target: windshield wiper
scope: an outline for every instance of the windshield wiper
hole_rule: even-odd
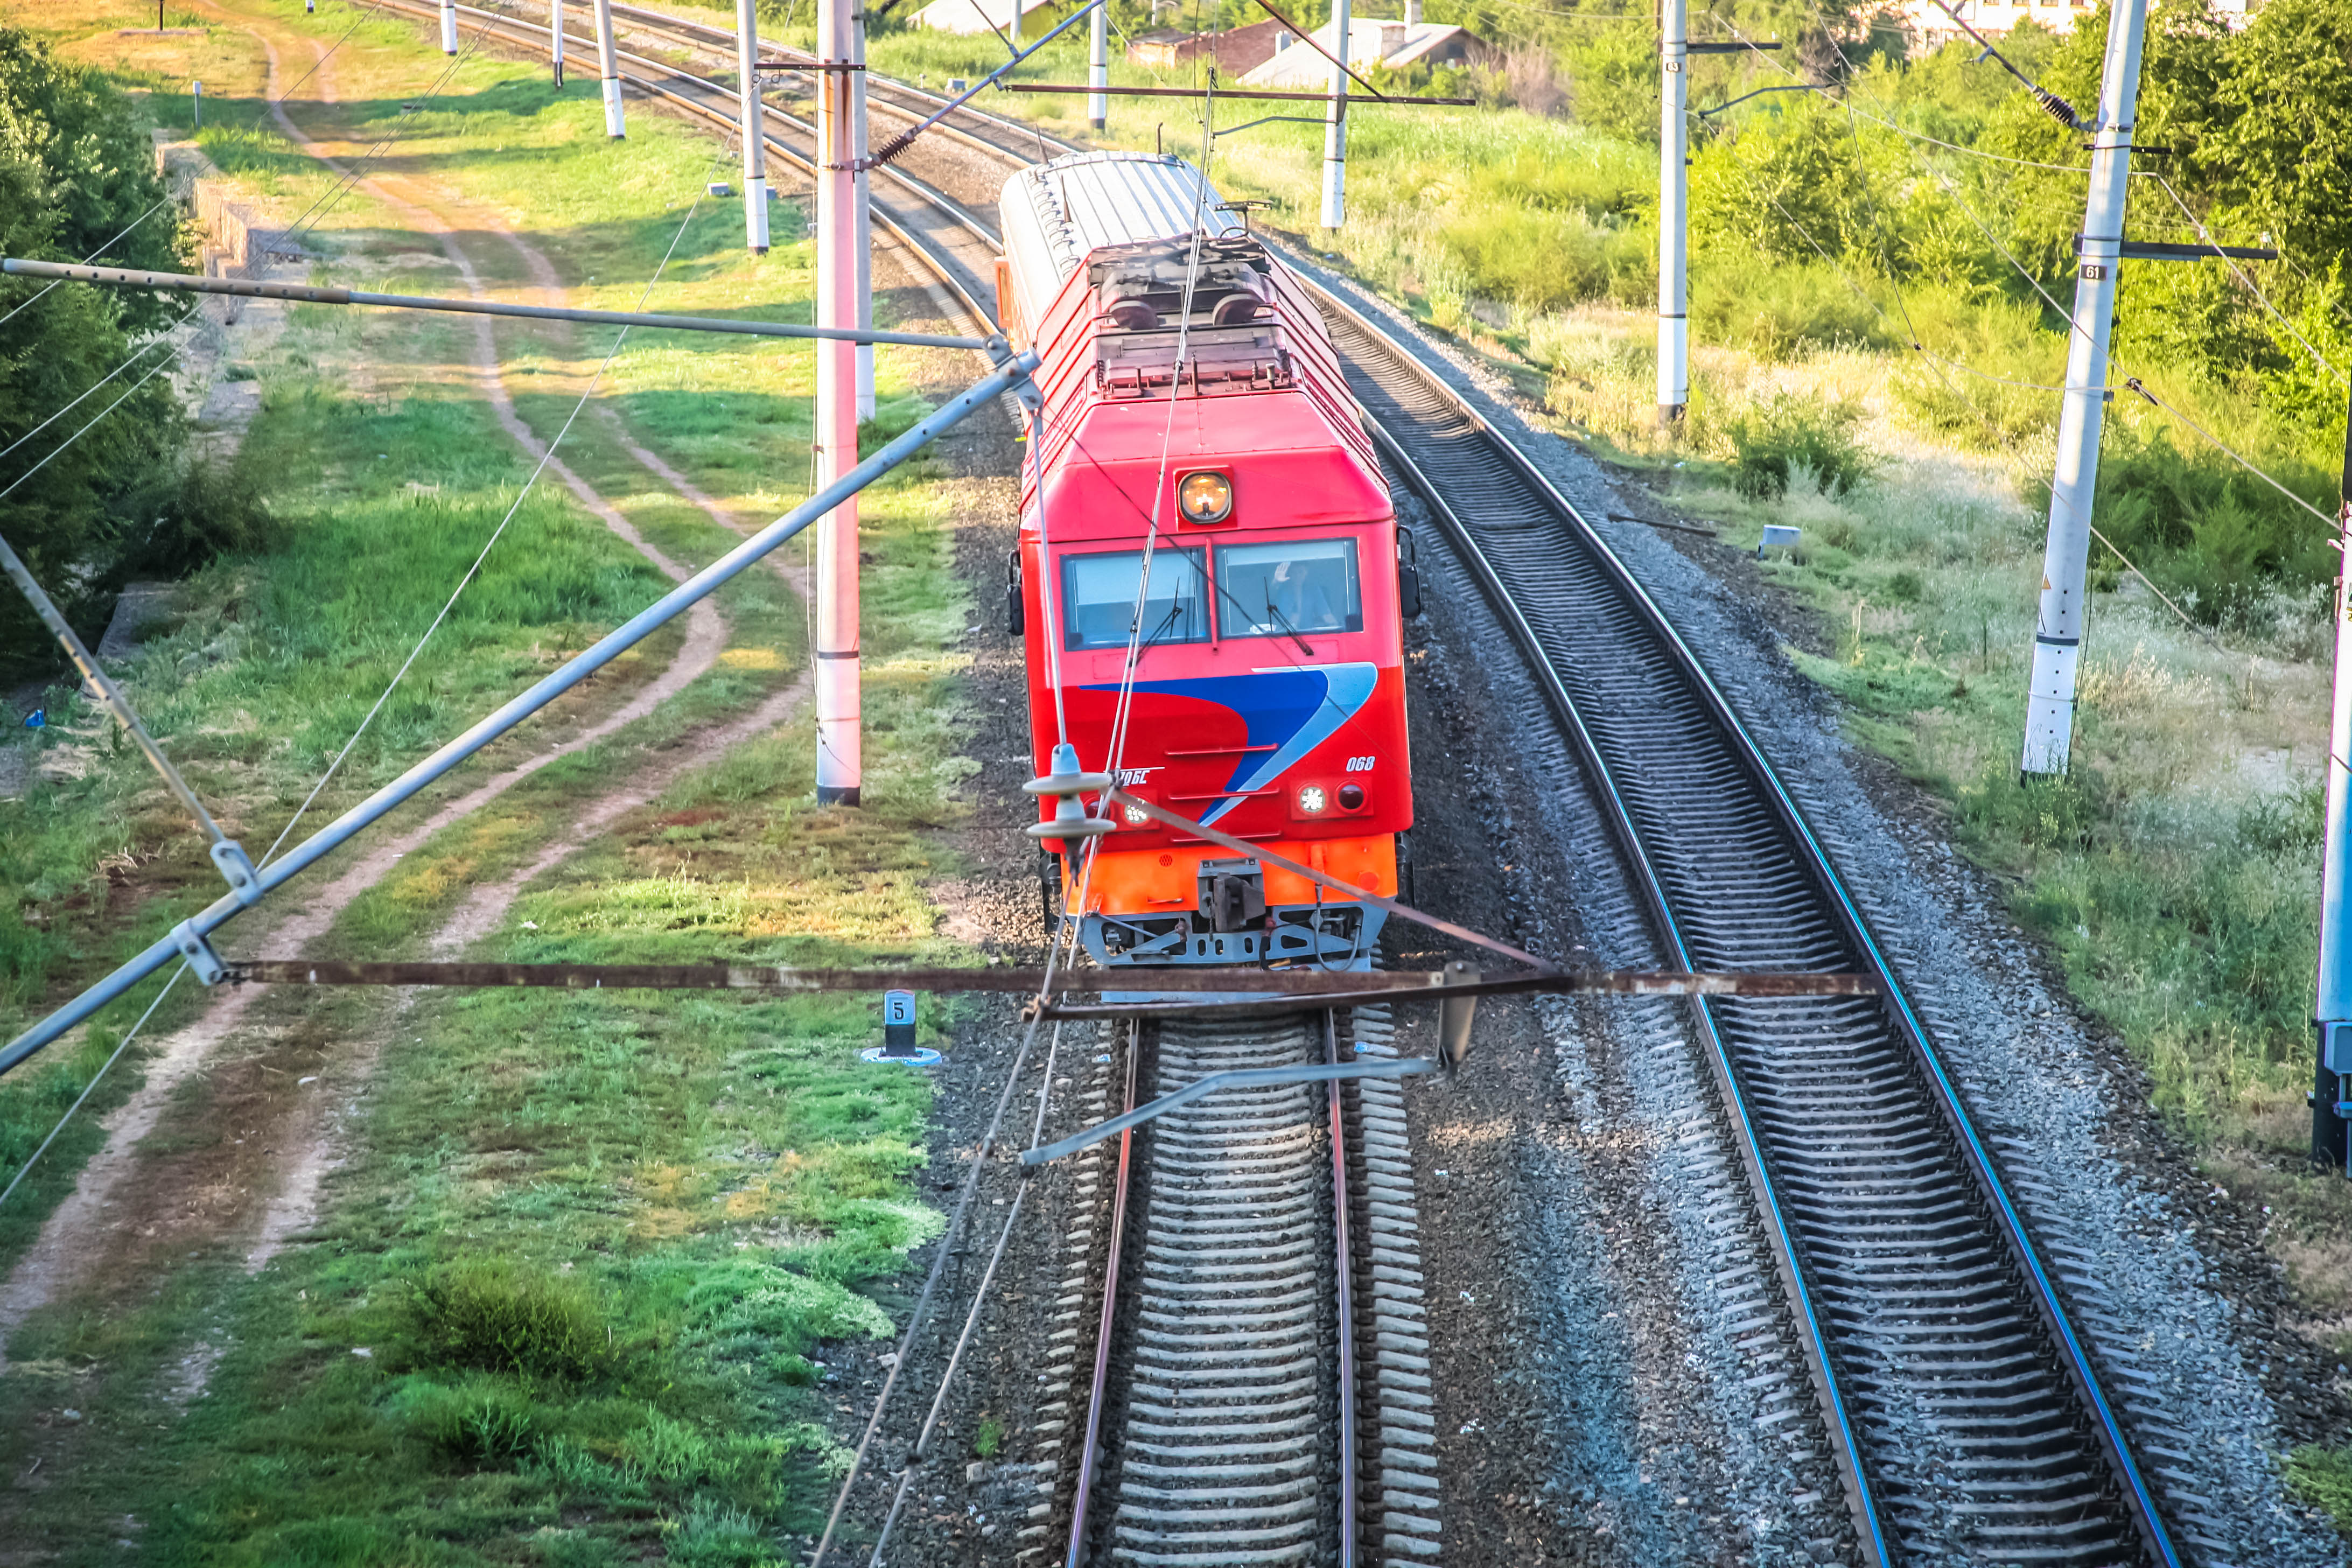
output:
[[[1312,658],[1315,652],[1300,633],[1269,603],[1265,606],[1307,657]],[[1242,602],[1220,580],[1216,584],[1216,590],[1248,624],[1255,625],[1259,624]]]
[[[1312,658],[1314,651],[1303,635],[1279,609],[1273,605],[1269,595],[1265,606],[1268,613],[1292,638],[1307,657]]]

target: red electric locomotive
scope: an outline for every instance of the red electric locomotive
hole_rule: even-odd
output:
[[[1009,612],[1025,640],[1034,753],[1040,774],[1065,737],[1087,771],[1110,771],[1130,794],[1376,893],[1399,893],[1399,837],[1412,822],[1400,621],[1418,609],[1389,494],[1319,312],[1291,273],[1231,217],[1194,169],[1175,157],[1114,153],[1061,158],[1015,174],[1003,194],[1006,257],[997,279],[1004,328],[1041,355],[1042,434],[1026,464]],[[1081,938],[1098,963],[1316,962],[1330,967],[1370,963],[1382,913],[1297,876],[1128,810],[1098,845],[1085,890]],[[1066,908],[1079,897],[1075,840],[1057,868]],[[1146,583],[1142,548],[1156,521],[1158,540]]]

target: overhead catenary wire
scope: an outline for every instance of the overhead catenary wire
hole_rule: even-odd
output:
[[[288,96],[324,65],[327,59],[381,6],[381,0],[367,6],[347,30],[285,90],[258,108],[245,128],[248,133],[257,126],[260,117]],[[168,193],[121,231],[81,259],[83,264],[93,262],[173,201]],[[2,326],[59,286],[59,281],[51,281],[0,318]]]
[[[2236,259],[2216,246],[2216,253],[2235,279],[2329,376],[2351,391],[2351,382],[2285,316]],[[2208,226],[2197,216],[2169,182],[2158,174],[2157,182],[2191,226],[2200,239],[2209,245],[2215,245]]]
[[[268,866],[383,709],[470,584],[477,578],[493,550],[556,453],[626,340],[631,328],[623,327],[553,438],[547,445],[530,475],[438,612],[419,637],[360,723],[261,858],[260,865]],[[649,297],[698,211],[710,173],[726,154],[723,147],[706,167],[686,215],[637,300],[640,309]]]
[[[2069,334],[2079,334],[2084,330],[2074,320],[2071,312],[2064,310],[2027,267],[2000,240],[1991,227],[1960,193],[1957,184],[1947,172],[1937,168],[1915,151],[1914,155],[1924,168],[1937,180],[1954,203],[1979,231],[2009,267],[2021,278],[2046,307],[2067,321]],[[2327,523],[2332,530],[2337,527],[2336,521],[2305,502],[2274,477],[2222,442],[2201,426],[2180,411],[2147,390],[2144,384],[2133,384],[2137,378],[2126,377],[2123,381],[2146,400],[2189,428],[2275,489]],[[1824,247],[1774,199],[1767,193],[1759,193],[1764,195],[1781,214],[1834,268],[1837,265]],[[1870,307],[1884,316],[1884,310],[1840,267],[1840,273]],[[2132,573],[2170,605],[2171,601],[2156,585],[2135,567]],[[1927,356],[1927,352],[1916,337],[1910,339],[1915,348]],[[1775,59],[1772,64],[1785,71],[1789,68]],[[2055,487],[2045,484],[2055,495]],[[2118,550],[2118,560],[2125,559]],[[2114,356],[2110,353],[2110,362],[2113,366]],[[1890,122],[1877,121],[1883,125]],[[1876,120],[1874,116],[1863,117]],[[1874,210],[1874,222],[1877,222]],[[1762,55],[1769,60],[1769,55]],[[2200,635],[2205,635],[2200,627]]]

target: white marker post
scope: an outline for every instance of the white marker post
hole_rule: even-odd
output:
[[[737,0],[739,61],[739,101],[742,157],[747,248],[755,256],[766,255],[770,247],[767,182],[764,172],[764,143],[761,92],[757,76],[758,50],[756,0]]]
[[[819,805],[858,805],[862,777],[859,649],[858,508],[853,497],[827,514],[817,525],[815,550],[815,676],[817,726],[816,787]],[[817,325],[853,328],[858,318],[853,85],[851,10],[856,0],[820,0],[817,14]],[[856,353],[850,342],[825,341],[816,346],[815,481],[822,489],[857,463]]]
[[[1343,226],[1346,148],[1346,113],[1348,100],[1348,77],[1344,65],[1350,60],[1351,15],[1350,0],[1337,0],[1334,13],[1335,24],[1334,64],[1330,76],[1330,101],[1328,110],[1321,205],[1321,226],[1337,231]]]
[[[1107,128],[1108,102],[1108,30],[1106,6],[1102,0],[1098,0],[1093,8],[1089,22],[1089,88],[1087,112],[1091,128],[1099,133]]]
[[[2021,767],[2023,775],[2063,775],[2069,765],[2098,452],[2107,390],[2105,384],[2129,173],[2129,153],[2147,0],[2120,0],[2112,12],[2097,122],[2093,131],[2091,171],[2045,550]]]
[[[1682,417],[1688,402],[1687,240],[1688,147],[1687,110],[1687,0],[1661,0],[1661,68],[1662,76],[1658,335],[1657,339],[1658,416],[1661,425],[1671,425]]]
[[[551,56],[554,86],[559,89],[563,86],[565,67],[564,0],[551,0]]]
[[[601,80],[608,138],[618,140],[626,136],[610,0],[593,0]]]
[[[458,48],[458,38],[456,0],[441,0],[439,15],[441,46],[446,55],[455,57]]]

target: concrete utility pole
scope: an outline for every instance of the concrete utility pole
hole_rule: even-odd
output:
[[[1682,417],[1689,397],[1687,303],[1688,91],[1687,0],[1661,0],[1661,69],[1662,75],[1658,338],[1657,361],[1658,405],[1660,425],[1671,425]]]
[[[815,675],[817,725],[816,785],[818,804],[858,805],[862,777],[859,654],[858,510],[855,498],[844,501],[818,523],[815,548]],[[855,0],[820,0],[817,10],[817,325],[852,328],[857,321],[856,190],[853,70]],[[857,465],[857,358],[855,343],[822,341],[816,346],[815,483],[823,489]]]
[[[852,112],[851,144],[859,165],[855,175],[855,188],[857,324],[867,331],[873,327],[870,172],[862,164],[871,147],[868,132],[866,71],[861,68],[851,74]],[[875,411],[875,346],[869,342],[856,345],[857,416],[862,422],[873,418]],[[866,58],[866,15],[862,2],[852,15],[854,63],[863,68]]]
[[[1087,113],[1091,128],[1098,133],[1107,128],[1108,104],[1108,31],[1107,11],[1103,4],[1097,4],[1093,8],[1089,22],[1089,92],[1087,102]]]
[[[559,89],[563,86],[565,63],[564,0],[551,0],[551,56],[554,86]]]
[[[2118,0],[2111,16],[2097,122],[2092,129],[2092,161],[2040,599],[2021,768],[2025,775],[2059,775],[2066,772],[2070,754],[2093,505],[2106,389],[2105,384],[2129,174],[2129,155],[2147,0]]]
[[[618,71],[610,0],[593,0],[601,79],[608,138],[620,139],[626,135]]]
[[[1327,229],[1337,230],[1343,226],[1346,148],[1346,112],[1348,98],[1348,75],[1343,67],[1351,60],[1351,0],[1336,0],[1334,14],[1335,27],[1334,63],[1330,77],[1331,88],[1327,121],[1320,224]]]
[[[763,115],[757,71],[759,54],[755,0],[736,0],[739,37],[739,102],[742,155],[747,247],[755,257],[766,254],[770,247],[767,181],[764,172]]]
[[[2326,770],[2323,878],[2315,1010],[2319,1049],[2313,1105],[2313,1159],[2349,1174],[2347,1121],[2340,1108],[2347,1100],[2345,1078],[2352,1077],[2352,773],[2345,760],[2352,757],[2352,553],[2340,554],[2336,603],[2336,642],[2329,753]],[[2352,408],[2347,408],[2346,447],[2339,501],[2339,547],[2352,552]]]
[[[446,55],[455,56],[458,49],[458,38],[456,0],[441,0],[439,14],[441,45]]]

